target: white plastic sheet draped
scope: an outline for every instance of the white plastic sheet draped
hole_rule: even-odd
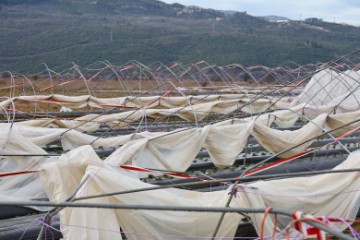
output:
[[[355,111],[357,112],[352,112],[339,114],[333,115],[329,115],[326,122],[326,127],[329,129],[334,129],[339,126],[344,125],[353,121],[357,119],[360,119],[360,111]],[[356,122],[343,128],[341,128],[331,133],[334,135],[338,137],[360,126],[360,122]]]
[[[355,111],[360,109],[360,71],[353,71],[349,70],[344,72],[339,73],[329,69],[325,69],[314,75],[301,94],[293,104],[303,103],[314,108],[322,108],[325,106],[329,106],[336,107],[336,112],[346,112]]]
[[[203,148],[207,149],[211,158],[215,165],[222,166],[229,166],[233,165],[237,155],[242,151],[246,144],[248,138],[252,131],[254,121],[224,126],[207,126],[203,128],[187,129],[164,134],[151,138],[138,139],[129,142],[109,156],[106,160],[113,164],[118,165],[130,164],[138,166],[165,170],[180,171],[184,171],[188,169],[198,153]],[[227,135],[231,133],[230,137]]]
[[[23,96],[16,97],[0,102],[0,106],[7,108],[11,106],[11,102],[21,101],[26,102],[48,102],[53,104],[64,105],[69,108],[82,108],[86,107],[103,108],[109,108],[125,106],[138,108],[146,106],[150,107],[159,106],[171,108],[182,106],[201,104],[211,102],[218,102],[244,98],[245,97],[251,97],[251,95],[236,94],[208,95],[203,95],[180,97],[174,97],[168,96],[164,97],[160,96],[131,97],[132,96],[111,98],[98,98],[90,95],[74,96],[70,96],[55,94],[51,95],[45,95]]]
[[[96,137],[73,130],[30,127],[15,123],[13,128],[21,133],[29,140],[39,146],[43,146],[60,138],[64,150],[73,149],[80,146],[91,144],[94,148],[107,147],[120,148],[114,152],[108,160],[119,165],[126,164],[131,164],[143,167],[156,168],[165,170],[182,171],[187,169],[201,149],[205,148],[209,153],[212,161],[218,166],[231,166],[239,153],[243,150],[250,135],[254,135],[260,144],[272,153],[277,153],[317,136],[324,130],[333,129],[360,117],[360,112],[327,115],[323,113],[301,128],[294,131],[273,129],[267,126],[281,117],[283,123],[287,120],[292,122],[299,117],[295,112],[286,110],[260,116],[255,120],[251,118],[229,120],[200,128],[177,130],[170,132],[150,133],[146,132],[106,138]],[[312,142],[310,141],[280,155],[282,157],[288,157],[304,151]],[[343,130],[335,131],[336,136],[346,133],[360,124],[356,122]],[[0,124],[0,128],[8,128],[10,124]]]
[[[172,116],[177,116],[187,121],[199,121],[204,119],[211,114],[228,114],[240,108],[242,105],[241,101],[237,100],[228,100],[230,101],[212,102],[199,104],[191,106],[182,107],[167,109],[140,109],[127,111],[118,113],[98,115],[94,114],[87,115],[71,120],[45,119],[32,120],[18,123],[16,124],[23,125],[45,127],[74,128],[79,131],[84,131],[91,132],[95,131],[99,128],[101,123],[106,124],[111,127],[116,128],[120,128],[143,119],[144,117],[148,117],[156,119]],[[260,103],[258,108],[262,109],[263,107]],[[253,110],[255,107],[256,103],[254,103]]]
[[[75,128],[77,130],[83,132],[85,131],[90,132],[96,131],[100,126],[100,124],[106,124],[110,127],[115,128],[119,128],[129,126],[129,124],[142,120],[145,117],[149,117],[157,119],[172,116],[178,116],[187,121],[203,120],[210,114],[228,114],[238,109],[246,110],[249,106],[242,108],[243,105],[236,101],[200,104],[194,106],[190,106],[182,108],[164,109],[151,109],[133,110],[119,113],[99,115],[93,114],[87,115],[71,120],[45,119],[32,120],[15,123],[21,125],[44,127]],[[269,115],[271,116],[271,120],[268,125],[275,121],[276,124],[281,127],[287,127],[292,126],[301,115],[306,117],[312,119],[323,113],[329,114],[334,113],[336,108],[336,113],[344,113],[358,111],[360,108],[353,104],[347,105],[345,101],[339,105],[335,104],[325,105],[320,107],[303,104],[297,105],[287,110],[278,110],[268,114],[263,114],[258,117],[266,122]]]
[[[154,238],[159,239],[173,239],[177,237],[201,237],[205,239],[210,238],[219,219],[220,213],[200,213],[165,211],[124,210],[73,208],[67,208],[60,213],[61,227],[65,239],[120,239],[119,227],[124,232],[127,238],[132,239]],[[327,216],[345,218],[354,218],[358,211],[360,200],[360,172],[329,174],[316,176],[257,182],[246,185],[237,185],[238,192],[231,202],[230,207],[244,207],[258,208],[270,206],[287,209],[292,211],[299,210],[318,216]],[[75,196],[80,197],[90,195],[150,187],[151,185],[142,182],[130,173],[118,168],[114,168],[101,161],[90,147],[84,146],[62,156],[59,161],[46,166],[41,172],[44,187],[51,201],[61,202],[71,195],[79,184],[86,176],[90,176],[88,180]],[[160,190],[140,192],[99,198],[85,201],[100,203],[157,205],[162,206],[173,206],[224,207],[228,198],[228,190],[206,193],[169,188]],[[225,218],[217,236],[221,238],[233,237],[241,216],[237,214],[226,214]],[[355,168],[360,157],[360,150],[350,154],[347,160],[335,168],[339,170]],[[263,214],[249,214],[259,234]],[[273,230],[273,223],[271,218],[267,218],[265,222],[264,233],[269,236]],[[281,218],[280,225],[286,226],[286,218]],[[346,228],[341,225],[340,230]]]
[[[77,130],[78,131],[84,132],[85,131],[89,132],[93,132],[97,130],[100,126],[100,122],[96,121],[96,118],[100,115],[93,114],[89,114],[78,118],[75,118],[74,120],[70,120],[48,119],[37,119],[18,122],[14,123],[17,125],[29,126],[38,127],[48,127],[69,128],[73,128]]]
[[[339,73],[330,69],[326,69],[319,72],[312,77],[310,81],[302,92],[298,98],[299,102],[306,103],[312,105],[318,106],[325,105],[331,103],[338,98],[341,97],[343,98],[345,94],[351,93],[353,91],[357,89],[360,84],[360,72],[352,71],[349,70],[344,72]],[[357,98],[359,95],[359,91],[354,91],[354,98]],[[353,97],[349,97],[353,100]]]
[[[159,96],[141,97],[97,98],[89,95],[79,96],[50,95],[22,96],[17,97],[0,102],[0,106],[6,109],[11,106],[11,101],[30,101],[28,102],[47,101],[56,104],[64,104],[70,107],[76,107],[80,108],[86,106],[102,108],[103,107],[113,107],[119,105],[126,105],[139,108],[144,107],[148,108],[156,106],[169,107],[167,110],[161,109],[149,109],[139,111],[135,110],[125,112],[117,114],[112,114],[100,116],[94,121],[84,124],[84,121],[93,119],[94,115],[86,116],[71,121],[65,120],[39,120],[40,122],[33,121],[26,124],[42,125],[49,124],[70,128],[83,124],[77,129],[80,131],[94,131],[99,127],[99,123],[106,123],[112,126],[120,127],[132,122],[142,119],[144,115],[154,118],[158,118],[176,115],[187,121],[202,120],[211,113],[227,114],[237,109],[247,113],[254,114],[260,113],[266,110],[290,109],[297,112],[302,108],[302,113],[312,119],[322,113],[329,113],[335,109],[338,113],[356,111],[360,109],[360,73],[355,71],[347,71],[339,73],[329,69],[325,69],[314,75],[299,97],[295,98],[287,97],[282,98],[270,97],[256,99],[256,96],[252,99],[245,95],[239,94],[210,95],[179,97],[163,97]],[[276,122],[283,124],[281,118]]]
[[[30,200],[36,198],[46,198],[46,194],[36,172],[33,174],[27,174],[23,175],[6,177],[0,179],[0,198],[5,201],[20,200]],[[7,154],[23,155],[32,154],[47,154],[44,150],[32,143],[22,136],[14,129],[10,131],[9,128],[2,128],[0,131],[0,154]],[[35,156],[31,157],[25,156],[2,156],[0,159],[0,173],[14,172],[19,171],[25,171],[38,170],[44,163],[48,162],[55,161],[55,158],[50,158]],[[37,209],[45,209],[40,207]]]
[[[312,121],[308,123],[300,129],[292,131],[286,130],[281,130],[273,129],[264,125],[260,124],[255,124],[253,134],[262,146],[263,146],[269,151],[273,153],[278,153],[282,151],[298,145],[316,136],[320,135],[323,130],[324,124],[328,115],[322,114]],[[305,150],[314,140],[313,140],[299,146],[284,153],[278,156],[283,157],[289,157],[293,155],[297,154]]]
[[[47,128],[37,127],[30,127],[30,126],[14,124],[12,129],[19,133],[29,141],[38,146],[43,147],[57,140],[60,140],[62,145],[63,150],[68,150],[73,149],[80,146],[86,145],[90,145],[95,148],[108,147],[118,147],[130,141],[134,134],[124,135],[120,135],[112,137],[105,138],[97,137],[89,135],[70,129]],[[10,124],[6,124],[0,123],[0,130],[9,129]],[[146,132],[142,133],[137,133],[138,137],[141,136],[147,136]],[[0,137],[0,139],[6,139],[6,135]]]
[[[233,165],[235,161],[238,154],[242,152],[246,145],[249,137],[253,130],[254,125],[256,121],[249,121],[247,122],[241,122],[230,125],[219,126],[215,125],[209,125],[208,128],[210,128],[206,139],[203,147],[208,150],[211,159],[215,165],[219,167],[224,166],[229,166]]]
[[[204,142],[207,135],[207,131],[202,129],[195,129],[197,128],[183,131],[179,131],[174,135],[169,135],[163,134],[163,137],[154,138],[153,140],[149,139],[141,139],[129,142],[109,156],[107,160],[113,164],[118,165],[130,164],[133,165],[158,169],[178,171],[185,171],[191,164],[200,150]]]
[[[170,211],[160,212],[136,210],[75,209],[67,208],[61,212],[61,229],[65,239],[121,239],[119,232],[119,226],[124,231],[128,239],[172,239],[183,236],[204,237],[210,238],[220,216],[218,213],[204,213],[174,212]],[[47,166],[41,174],[46,190],[51,201],[60,202],[64,200],[74,191],[85,175],[90,175],[90,179],[80,190],[77,197],[106,192],[128,190],[151,186],[138,180],[136,176],[130,174],[124,170],[111,168],[101,161],[92,149],[86,146],[72,151],[61,157],[57,163]],[[86,202],[95,202],[125,204],[136,204],[170,206],[198,206],[219,207],[225,205],[228,196],[222,192],[203,193],[177,189],[168,189],[138,193],[91,200]],[[218,237],[233,237],[241,216],[237,214],[227,214],[219,231]],[[64,170],[71,168],[70,172]]]
[[[249,184],[245,194],[249,197],[251,203],[253,198],[261,198],[264,205],[259,207],[271,206],[278,207],[292,211],[299,210],[317,216],[338,217],[348,219],[355,219],[360,206],[360,172],[348,172],[350,173],[325,174],[309,177],[302,177],[278,180],[266,181],[260,181],[255,183]],[[345,161],[334,168],[334,170],[351,169],[358,168],[360,157],[360,150],[351,153]],[[345,230],[345,225],[338,225],[340,230]],[[272,229],[271,227],[267,229],[269,235]]]

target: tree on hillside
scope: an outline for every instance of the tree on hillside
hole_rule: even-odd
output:
[[[0,4],[8,5],[17,4],[33,4],[47,2],[57,2],[60,0],[0,0]]]

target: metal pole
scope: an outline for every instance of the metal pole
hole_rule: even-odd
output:
[[[197,207],[171,206],[167,206],[135,205],[112,204],[98,203],[76,203],[70,202],[56,203],[40,201],[23,201],[19,202],[9,201],[0,201],[0,205],[5,206],[45,206],[59,208],[71,207],[76,208],[97,208],[112,209],[145,210],[168,211],[177,211],[200,212],[209,212],[244,213],[263,213],[267,210],[264,208],[233,208],[211,207]],[[347,235],[336,231],[324,225],[310,221],[305,221],[306,223],[326,232],[340,239],[349,240],[355,240]],[[274,208],[269,211],[271,213],[284,215],[292,217],[292,212],[282,209],[278,208]]]

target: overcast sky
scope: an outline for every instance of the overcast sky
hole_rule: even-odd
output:
[[[162,0],[167,3],[172,3],[176,2],[185,5],[194,5],[206,8],[211,8],[221,10],[227,10],[246,11],[251,15],[258,16],[275,15],[287,17],[294,20],[304,19],[310,17],[316,17],[331,22],[337,22],[341,23],[344,22],[355,25],[360,25],[360,0],[276,0],[272,1],[268,0]]]

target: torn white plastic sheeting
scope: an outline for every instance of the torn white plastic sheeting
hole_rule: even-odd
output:
[[[317,176],[292,178],[279,180],[265,181],[259,181],[248,185],[246,192],[251,202],[253,198],[257,198],[261,197],[265,205],[263,206],[270,206],[283,208],[292,211],[299,210],[316,216],[335,217],[346,219],[355,219],[357,215],[360,205],[360,172],[356,171],[355,172],[328,174],[322,174]],[[360,156],[360,150],[350,153],[346,160],[334,168],[333,170],[351,169],[358,168]],[[344,224],[338,225],[340,231],[346,228]],[[284,219],[282,225],[285,226]],[[271,228],[269,230],[271,234]]]
[[[107,138],[99,138],[72,130],[68,131],[63,129],[39,128],[26,127],[15,124],[14,128],[21,132],[31,141],[38,145],[45,145],[60,138],[63,148],[66,150],[89,144],[95,148],[104,147],[120,147],[107,160],[117,165],[130,164],[142,167],[176,171],[185,171],[202,148],[208,150],[212,161],[218,166],[231,166],[239,153],[243,150],[250,134],[254,135],[262,146],[274,154],[299,144],[311,138],[318,136],[324,129],[327,130],[340,126],[345,123],[352,121],[353,117],[359,117],[360,112],[355,112],[351,114],[321,115],[301,128],[293,131],[273,129],[264,125],[267,121],[271,124],[274,120],[274,114],[267,114],[257,119],[255,125],[252,119],[241,120],[237,119],[224,121],[220,123],[199,128],[186,129],[169,132],[148,133],[148,132],[125,135]],[[285,157],[291,156],[299,153],[305,150],[311,144],[311,140],[307,143],[303,144],[280,156]],[[297,117],[296,113],[280,111],[280,115],[290,114],[289,120],[292,121],[290,116]],[[7,123],[0,126],[9,126]],[[359,124],[353,124],[353,128]]]
[[[113,128],[119,128],[127,126],[145,117],[160,118],[171,116],[178,116],[187,121],[203,120],[212,113],[219,114],[228,114],[238,109],[243,109],[242,106],[236,99],[235,101],[208,103],[195,105],[182,108],[162,109],[152,109],[132,110],[119,113],[99,115],[93,114],[86,115],[72,120],[46,119],[41,119],[25,121],[15,123],[18,125],[23,125],[41,127],[75,128],[77,130],[83,132],[85,131],[90,132],[96,131],[100,126],[100,124],[106,124]],[[323,113],[329,114],[333,112],[336,104],[326,105],[318,107],[304,104],[300,104],[287,110],[278,110],[271,113],[254,116],[256,118],[264,118],[270,114],[277,125],[281,127],[287,127],[291,126],[295,123],[299,116],[303,115],[310,119],[314,119],[319,115]],[[336,108],[338,113],[358,111],[359,107],[354,107],[346,111],[339,111],[346,109],[343,107],[344,101]]]
[[[207,126],[210,128],[206,139],[203,147],[208,150],[210,157],[214,164],[219,167],[224,166],[231,166],[235,163],[236,158],[242,151],[245,147],[248,141],[249,136],[253,131],[255,121],[249,121],[247,122],[241,122],[234,124],[221,126],[211,125]]]
[[[80,146],[86,145],[90,145],[96,148],[101,148],[118,147],[130,141],[134,134],[114,136],[115,137],[102,138],[89,135],[70,129],[46,128],[38,127],[34,127],[23,125],[14,124],[12,129],[18,132],[29,141],[38,146],[43,147],[50,143],[55,141],[60,140],[64,150],[68,150],[76,148]],[[0,130],[9,129],[10,124],[6,124],[0,123]],[[138,138],[141,136],[147,136],[146,132],[142,133],[138,133]],[[6,136],[0,136],[0,138],[6,138]]]
[[[339,114],[333,114],[329,115],[325,124],[327,129],[333,129],[351,122],[357,119],[360,119],[360,111],[356,111],[356,112],[343,113]],[[360,121],[355,123],[354,123],[342,128],[332,132],[332,134],[338,137],[360,126]]]
[[[0,180],[0,198],[5,201],[13,201],[30,200],[36,198],[46,198],[46,195],[37,173],[27,174],[2,178]],[[44,150],[34,144],[25,138],[18,132],[14,129],[10,130],[5,128],[0,129],[0,153],[3,154],[28,155],[35,154],[47,154]],[[39,156],[4,156],[0,158],[0,173],[37,170],[45,163],[54,161],[58,158],[50,158]],[[35,209],[48,209],[43,207],[35,207]]]
[[[128,239],[142,239],[146,238],[167,239],[173,239],[179,236],[206,237],[210,238],[220,217],[220,213],[197,213],[165,211],[161,212],[136,210],[86,209],[67,208],[60,213],[61,230],[65,239],[89,239],[93,240],[104,239],[121,239],[120,228],[124,231]],[[86,146],[72,151],[60,158],[58,162],[47,166],[41,173],[44,185],[51,201],[59,202],[63,201],[74,191],[85,175],[90,175],[89,179],[79,191],[76,197],[109,192],[127,190],[152,186],[142,182],[134,175],[125,170],[112,168],[101,161],[90,147]],[[225,206],[228,196],[225,192],[202,193],[193,191],[175,189],[166,189],[161,190],[108,197],[84,201],[103,203],[156,205],[163,206],[197,206],[220,207]],[[227,214],[219,231],[218,237],[233,237],[241,217],[239,214]],[[64,170],[71,168],[71,173]]]
[[[344,72],[339,73],[333,70],[329,69],[324,69],[313,76],[302,92],[298,97],[298,102],[305,103],[318,106],[329,104],[340,96],[343,96],[350,93],[355,90],[360,84],[360,71],[353,71],[349,70]],[[355,92],[354,94],[359,94],[359,92]]]
[[[217,126],[210,125],[203,128],[185,129],[162,134],[154,138],[140,139],[129,142],[109,156],[106,160],[115,165],[120,165],[129,164],[147,168],[151,168],[174,171],[186,171],[202,148],[208,150],[211,159],[216,166],[232,166],[239,153],[243,150],[246,145],[248,137],[252,132],[254,121],[249,122]]]
[[[324,124],[328,115],[322,114],[312,121],[308,123],[300,129],[292,131],[286,130],[281,130],[273,129],[262,124],[255,124],[253,134],[262,146],[263,146],[269,151],[273,153],[277,153],[295,146],[297,147],[286,152],[278,156],[281,157],[289,157],[293,155],[297,154],[305,150],[315,140],[300,144],[306,141],[321,134],[323,130]]]
[[[195,128],[176,132],[172,134],[171,133],[163,134],[162,136],[148,139],[140,139],[129,142],[109,156],[106,160],[107,161],[117,166],[127,164],[150,168],[177,171],[186,171],[193,161],[198,153],[200,151],[207,136],[208,129]]]
[[[219,220],[220,213],[203,213],[168,211],[123,210],[84,208],[67,208],[60,213],[61,229],[65,239],[120,239],[120,227],[128,239],[140,239],[152,237],[158,239],[173,239],[177,237],[199,237],[210,239]],[[360,172],[342,173],[259,182],[237,186],[237,194],[232,200],[230,207],[247,208],[263,208],[270,206],[277,208],[285,208],[291,211],[304,211],[315,216],[327,216],[353,219],[357,213],[360,201]],[[77,197],[146,188],[153,186],[142,182],[133,174],[122,169],[109,167],[106,162],[102,162],[90,146],[84,146],[62,156],[60,161],[47,165],[40,174],[45,188],[51,201],[60,202],[70,196],[85,177],[89,175],[90,177],[76,195]],[[172,206],[224,207],[228,198],[228,190],[206,193],[170,188],[152,191],[148,191],[84,200],[84,202],[143,205]],[[219,231],[217,237],[234,237],[235,231],[240,221],[240,214],[226,214]],[[346,161],[334,168],[338,170],[356,168],[360,155],[360,150],[350,154]],[[249,215],[259,235],[263,214],[249,214]],[[269,217],[265,220],[264,235],[270,235],[273,230],[273,219]],[[280,226],[285,226],[288,220],[280,217]],[[346,226],[343,225],[338,228],[343,231]]]
[[[211,102],[226,101],[236,99],[241,99],[245,96],[249,97],[251,95],[237,94],[206,95],[188,96],[184,97],[180,96],[174,96],[176,97],[168,96],[164,97],[160,96],[151,96],[133,97],[133,96],[109,98],[98,98],[90,95],[74,96],[70,96],[55,94],[51,95],[45,95],[23,96],[16,97],[0,102],[0,106],[6,108],[10,106],[12,102],[20,101],[31,102],[42,102],[40,101],[50,102],[54,104],[63,105],[70,108],[82,108],[87,106],[97,108],[112,108],[116,106],[123,106],[139,108],[151,104],[149,107],[159,106],[173,108],[182,106],[193,105]]]
[[[73,128],[77,130],[78,131],[85,132],[85,131],[89,132],[93,132],[97,130],[100,126],[100,122],[97,122],[96,119],[99,115],[93,114],[89,114],[81,117],[70,120],[48,119],[37,119],[18,122],[14,123],[16,125],[30,126],[37,127],[49,127],[68,128]]]
[[[148,168],[176,171],[183,171],[187,170],[201,148],[205,148],[208,152],[215,165],[222,166],[231,166],[244,148],[250,133],[254,135],[262,146],[271,152],[277,153],[310,139],[322,133],[324,124],[327,118],[327,114],[322,114],[311,122],[299,129],[294,131],[272,129],[260,123],[252,121],[240,123],[237,121],[233,125],[229,120],[224,124],[214,125],[210,125],[200,129],[191,129],[166,133],[153,139],[138,139],[127,143],[112,154],[107,160],[113,164],[118,165],[128,164]],[[310,141],[280,155],[282,157],[288,157],[299,153],[305,150],[312,142]]]

